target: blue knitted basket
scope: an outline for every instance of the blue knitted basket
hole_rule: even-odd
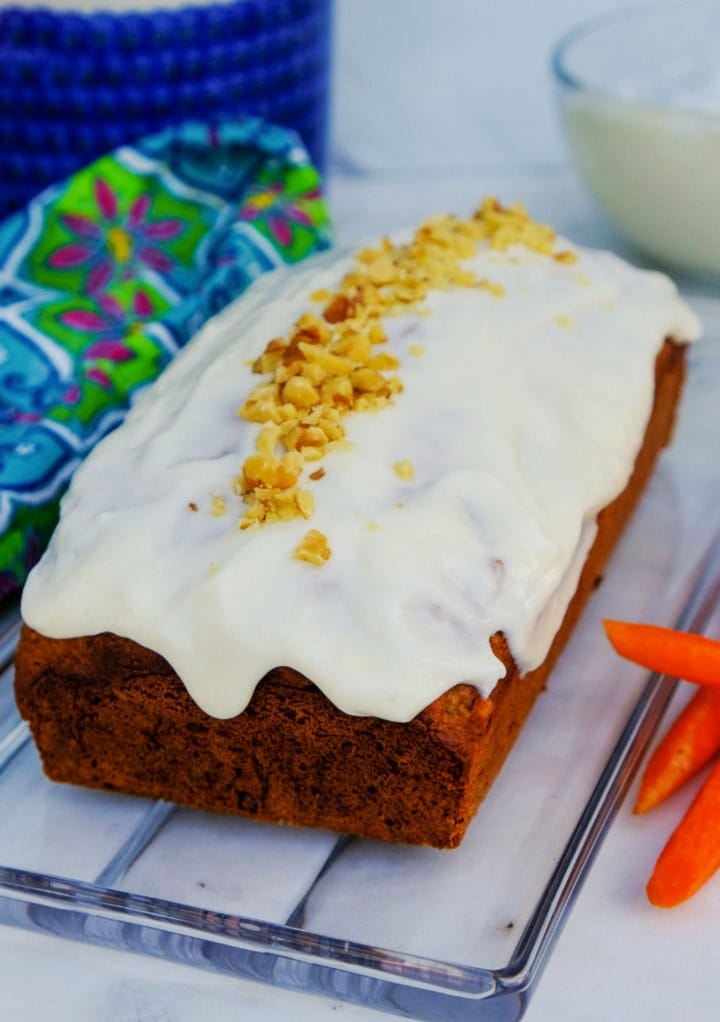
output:
[[[0,217],[20,206],[45,186],[70,174],[108,150],[183,120],[242,114],[256,115],[298,131],[318,167],[324,166],[327,129],[332,0],[236,0],[230,3],[143,12],[81,14],[41,8],[0,8]]]

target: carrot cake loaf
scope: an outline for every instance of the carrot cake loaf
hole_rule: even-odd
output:
[[[436,216],[412,234],[268,275],[203,330],[75,474],[50,548],[25,585],[24,630],[17,657],[16,695],[51,779],[386,840],[457,846],[550,671],[670,435],[683,377],[685,344],[698,336],[698,323],[666,276],[634,268],[611,254],[577,248],[530,218],[523,208],[486,200],[472,217]]]

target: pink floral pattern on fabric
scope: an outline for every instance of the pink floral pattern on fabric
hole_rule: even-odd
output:
[[[293,244],[295,226],[300,225],[306,228],[313,228],[313,219],[303,206],[305,202],[320,199],[320,192],[317,188],[305,191],[302,197],[289,197],[286,181],[274,181],[259,186],[247,196],[240,212],[240,218],[251,223],[263,223],[271,237],[280,245],[287,248]]]
[[[143,322],[153,320],[156,314],[152,300],[145,291],[139,290],[132,297],[130,313],[110,294],[96,296],[98,311],[84,308],[70,309],[60,313],[58,319],[66,326],[83,334],[102,335],[85,346],[81,353],[86,369],[85,376],[105,389],[112,388],[112,379],[107,370],[94,363],[105,361],[116,364],[131,360],[135,354],[127,343],[128,335],[138,332]]]
[[[147,191],[136,197],[123,217],[119,197],[107,181],[101,176],[95,180],[94,191],[98,214],[96,220],[82,213],[65,213],[60,218],[65,227],[77,240],[61,245],[49,254],[47,262],[54,269],[74,269],[85,266],[89,271],[86,283],[87,293],[94,294],[106,288],[116,276],[122,279],[130,279],[135,276],[136,263],[165,274],[176,264],[173,257],[162,244],[175,239],[182,234],[185,226],[179,218],[166,218],[150,219],[154,199]]]

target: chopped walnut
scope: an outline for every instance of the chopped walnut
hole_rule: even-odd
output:
[[[481,289],[487,291],[494,296],[500,298],[505,296],[505,289],[502,284],[487,279],[483,279],[478,282],[477,286]]]
[[[322,306],[322,313],[306,312],[298,320],[286,338],[272,338],[252,365],[253,371],[267,377],[252,390],[237,414],[260,426],[255,453],[248,457],[232,487],[248,505],[239,526],[244,529],[300,516],[307,518],[313,513],[312,493],[299,487],[304,465],[322,460],[329,451],[347,446],[343,418],[352,411],[377,411],[391,404],[403,389],[397,357],[376,347],[387,342],[382,317],[427,312],[424,303],[430,291],[472,286],[497,297],[505,295],[502,284],[478,278],[462,263],[476,254],[480,242],[501,250],[519,244],[562,262],[575,262],[573,252],[554,253],[555,235],[551,228],[533,221],[520,204],[504,208],[496,199],[486,199],[469,220],[442,214],[423,223],[408,244],[396,245],[388,239],[357,253],[354,264],[334,293],[323,289],[311,293],[310,300]],[[320,565],[330,554],[325,537],[311,529],[294,555]],[[410,461],[400,461],[394,467],[400,479],[411,481],[415,473]],[[328,554],[314,560],[321,539]],[[410,353],[417,356],[424,351],[422,345],[411,345]],[[316,482],[325,472],[317,468],[308,478]]]
[[[321,566],[331,557],[331,549],[328,543],[326,536],[318,530],[310,529],[305,535],[301,541],[295,549],[293,554],[294,558],[305,561],[316,566]]]
[[[555,253],[553,257],[556,261],[566,264],[574,264],[577,260],[577,254],[569,250],[565,250],[560,252]]]
[[[411,461],[404,459],[395,462],[393,467],[396,475],[404,482],[409,482],[413,480],[414,476],[414,467]]]

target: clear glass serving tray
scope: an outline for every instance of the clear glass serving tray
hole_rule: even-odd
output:
[[[711,336],[691,352],[691,373],[673,448],[667,452],[606,576],[461,848],[452,852],[392,846],[202,813],[162,803],[56,785],[46,780],[13,700],[11,659],[18,628],[17,611],[8,609],[0,628],[0,922],[327,995],[419,1020],[514,1022],[521,1017],[547,957],[670,698],[674,682],[647,676],[612,655],[599,623],[602,616],[631,617],[700,630],[707,624],[720,591],[720,539],[713,539],[720,488],[714,448],[720,378],[720,325],[716,303],[698,301]]]

